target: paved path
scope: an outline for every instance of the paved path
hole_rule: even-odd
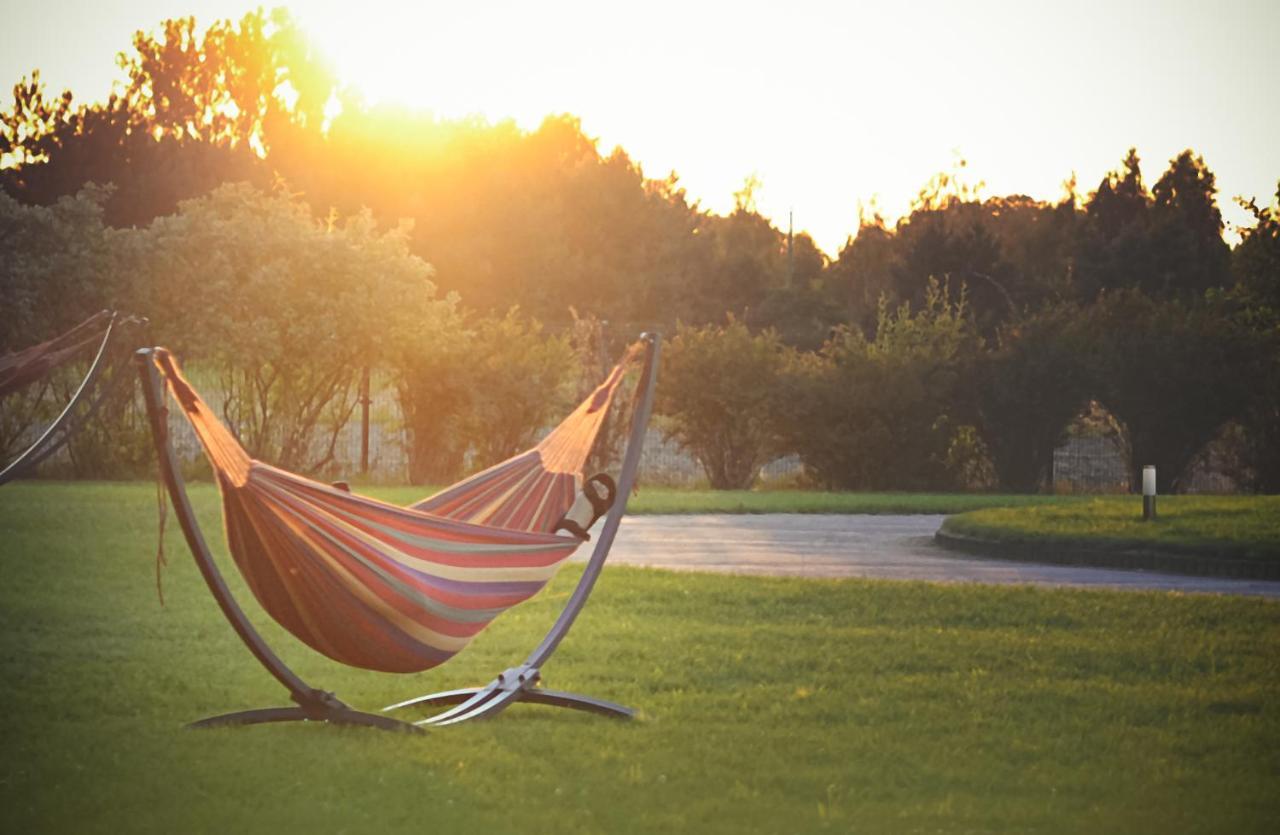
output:
[[[1017,562],[977,558],[946,550],[934,543],[933,536],[945,517],[940,515],[822,515],[764,514],[760,515],[663,515],[625,517],[610,558],[610,563],[684,570],[835,578],[847,577],[1064,586],[1087,586],[1280,596],[1280,582],[1197,577],[1146,572]],[[578,559],[584,559],[589,549],[583,548]]]

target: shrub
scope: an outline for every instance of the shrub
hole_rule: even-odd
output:
[[[532,445],[538,431],[560,417],[566,403],[565,388],[577,371],[567,336],[545,336],[538,321],[521,318],[514,309],[504,317],[469,319],[455,314],[441,327],[404,344],[396,362],[397,389],[410,440],[410,480],[415,483],[452,482],[463,471],[470,452],[474,470],[490,466]]]
[[[753,335],[743,323],[731,317],[724,326],[680,327],[664,351],[657,395],[657,410],[667,417],[667,433],[698,460],[714,489],[746,489],[754,483],[762,466],[780,452],[779,401],[780,384],[793,355],[782,344],[776,332],[768,330]]]
[[[1174,492],[1195,457],[1228,421],[1242,416],[1248,408],[1269,357],[1262,345],[1263,335],[1233,318],[1220,300],[1191,302],[1150,299],[1137,290],[1104,294],[1090,311],[1087,325],[1095,346],[1101,389],[1099,398],[1123,424],[1132,450],[1131,485],[1136,491],[1142,465],[1155,464],[1160,492]]]
[[[1054,450],[1064,439],[1067,428],[1087,402],[1095,384],[1089,361],[1091,350],[1087,336],[1079,326],[1080,311],[1075,305],[1066,305],[1029,316],[1000,330],[995,347],[982,355],[975,370],[974,381],[981,437],[990,453],[1000,488],[1014,492],[1033,492],[1043,487],[1050,475]]]
[[[136,307],[150,315],[157,338],[184,357],[219,369],[223,402],[216,404],[251,454],[291,470],[318,471],[332,461],[337,434],[356,406],[356,386],[363,369],[390,355],[393,345],[412,334],[433,332],[452,313],[453,300],[435,300],[430,266],[408,252],[406,226],[380,233],[367,211],[347,219],[316,219],[304,203],[282,194],[266,194],[245,185],[229,185],[182,204],[177,214],[156,219],[148,229],[121,233],[121,260],[133,273]]]
[[[785,394],[789,406],[788,445],[799,453],[809,473],[826,486],[839,489],[942,489],[963,485],[967,474],[981,469],[973,459],[975,444],[966,409],[965,373],[979,345],[967,318],[963,294],[952,302],[945,286],[931,281],[922,309],[913,314],[908,303],[891,312],[882,297],[875,341],[868,341],[859,329],[840,327],[819,352],[796,364]]]

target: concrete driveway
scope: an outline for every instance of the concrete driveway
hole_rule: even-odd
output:
[[[833,578],[853,577],[886,579],[1092,587],[1242,594],[1280,597],[1280,582],[1183,576],[1148,572],[1027,563],[970,557],[936,546],[932,538],[945,517],[940,515],[826,515],[766,514],[758,515],[661,515],[624,517],[609,563],[670,569],[747,574]],[[577,559],[584,560],[591,549],[582,548]]]

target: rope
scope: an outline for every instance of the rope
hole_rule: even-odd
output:
[[[164,551],[164,543],[168,506],[163,475],[163,465],[159,456],[157,456],[156,483],[157,492],[158,532],[157,548],[155,563],[156,587],[159,601],[161,606],[165,605],[162,583],[162,569],[167,567],[167,558]],[[163,432],[167,435],[167,425],[168,411],[167,407],[162,407]]]

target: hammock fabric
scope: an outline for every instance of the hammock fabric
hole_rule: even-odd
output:
[[[232,556],[256,598],[274,619],[309,646],[335,660],[353,666],[388,672],[415,672],[435,667],[455,655],[498,614],[537,593],[580,544],[579,539],[549,532],[573,502],[582,481],[582,469],[630,363],[641,354],[637,345],[586,400],[537,446],[407,509],[340,490],[252,459],[191,386],[168,351],[155,349],[154,361],[197,436],[216,473],[223,500],[227,540]]]
[[[111,311],[100,311],[68,331],[45,342],[0,356],[0,399],[31,383],[39,380],[55,368],[84,351],[90,346],[99,344],[112,320]]]

